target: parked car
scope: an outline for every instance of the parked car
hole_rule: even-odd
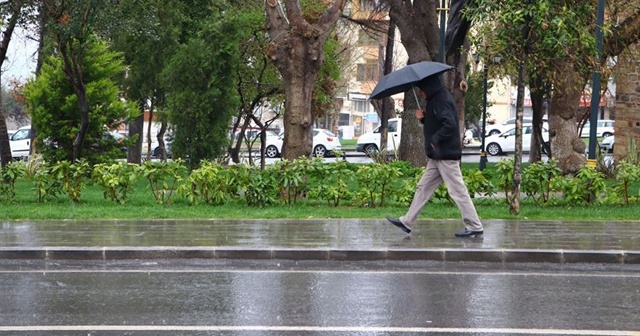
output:
[[[606,137],[600,142],[599,146],[601,150],[602,151],[606,153],[613,153],[614,147],[614,134],[610,136]]]
[[[500,134],[489,136],[485,138],[485,151],[493,156],[515,151],[515,141],[516,129],[514,127]],[[523,148],[523,152],[529,152],[531,144],[533,129],[533,125],[529,124],[527,125],[523,125],[522,144]],[[542,137],[546,144],[549,140],[549,134],[547,129],[543,126],[542,131]]]
[[[329,131],[325,129],[314,128],[312,131],[313,140],[312,151],[312,155],[316,157],[323,157],[330,156],[333,151],[341,151],[341,145],[338,137]],[[284,132],[277,137],[268,136],[265,148],[265,156],[270,158],[280,157],[284,138]]]
[[[246,128],[244,137],[249,140],[252,141],[259,139],[261,133],[260,129],[255,129],[251,128],[253,129],[247,129]],[[271,130],[266,130],[266,136],[269,137],[277,137],[278,135],[275,131]],[[237,141],[239,140],[240,132],[241,131],[236,131],[234,134],[234,140]]]
[[[376,127],[372,132],[365,133],[358,138],[356,147],[356,151],[366,153],[373,153],[379,151],[380,137],[380,127]],[[387,152],[392,152],[400,146],[401,133],[402,127],[402,118],[391,118],[388,121]]]
[[[596,137],[609,137],[614,135],[614,120],[599,120],[596,125]],[[581,133],[581,137],[590,137],[590,123],[588,122],[584,124]]]
[[[515,123],[516,117],[510,118],[498,124],[488,125],[486,127],[485,134],[488,136],[500,134],[515,127]],[[531,117],[523,117],[523,124],[532,124],[533,120]],[[542,118],[543,123],[543,127],[548,128],[547,123],[548,123],[548,119],[546,116]]]
[[[156,146],[153,150],[152,153],[152,157],[154,158],[161,159],[162,157],[162,150],[160,146]],[[172,142],[165,142],[165,147],[167,160],[172,158],[171,143]]]
[[[24,160],[28,159],[30,153],[31,137],[31,126],[23,126],[18,129],[15,133],[11,135],[10,140],[10,146],[13,160]]]
[[[20,161],[20,160],[24,161],[29,158],[31,142],[31,125],[20,127],[10,138],[10,144],[13,160]],[[127,137],[123,133],[116,131],[106,131],[103,135],[103,139],[112,139],[118,143],[124,145],[120,148],[123,152],[127,152],[128,148],[123,144]],[[56,144],[45,138],[45,145],[55,147]]]

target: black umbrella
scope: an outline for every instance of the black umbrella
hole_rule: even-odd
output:
[[[390,96],[394,94],[410,90],[414,85],[428,77],[440,74],[453,68],[452,66],[437,62],[425,61],[408,65],[398,70],[392,72],[382,78],[373,90],[369,98],[372,99],[378,99]],[[414,95],[417,102],[418,99],[414,91]]]

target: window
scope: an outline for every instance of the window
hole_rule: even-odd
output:
[[[379,78],[379,70],[378,61],[374,59],[375,60],[368,60],[364,63],[357,64],[357,80],[362,82],[363,81],[377,81]]]
[[[340,113],[339,116],[338,126],[347,126],[351,124],[350,119],[350,115],[345,113]]]
[[[372,107],[371,107],[370,103],[366,100],[353,100],[353,107],[354,111],[364,113],[369,113]]]
[[[359,30],[358,33],[358,46],[376,46],[379,44],[380,38],[375,32],[370,32],[363,30]]]
[[[18,130],[12,137],[11,140],[15,141],[20,140],[30,139],[30,129],[20,129],[22,130]]]
[[[395,121],[393,122],[389,122],[388,125],[388,132],[396,132],[397,124],[397,122]]]

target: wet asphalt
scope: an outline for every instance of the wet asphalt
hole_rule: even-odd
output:
[[[421,220],[412,234],[407,236],[384,220],[336,219],[284,220],[131,220],[5,221],[0,223],[0,336],[84,335],[241,335],[582,335],[640,335],[640,222],[485,221],[485,235],[476,239],[456,239],[452,234],[461,227],[458,220]]]
[[[231,260],[181,260],[152,261],[0,261],[0,335],[323,335],[595,335],[634,335],[640,332],[640,268],[628,265],[603,265],[511,264],[504,266],[494,263],[292,261],[282,260],[253,261]]]

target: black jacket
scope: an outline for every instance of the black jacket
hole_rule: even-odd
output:
[[[427,95],[427,104],[424,110],[423,127],[425,142],[425,150],[428,158],[438,160],[460,160],[462,155],[458,119],[458,111],[452,96],[444,86],[440,86],[438,90]]]

